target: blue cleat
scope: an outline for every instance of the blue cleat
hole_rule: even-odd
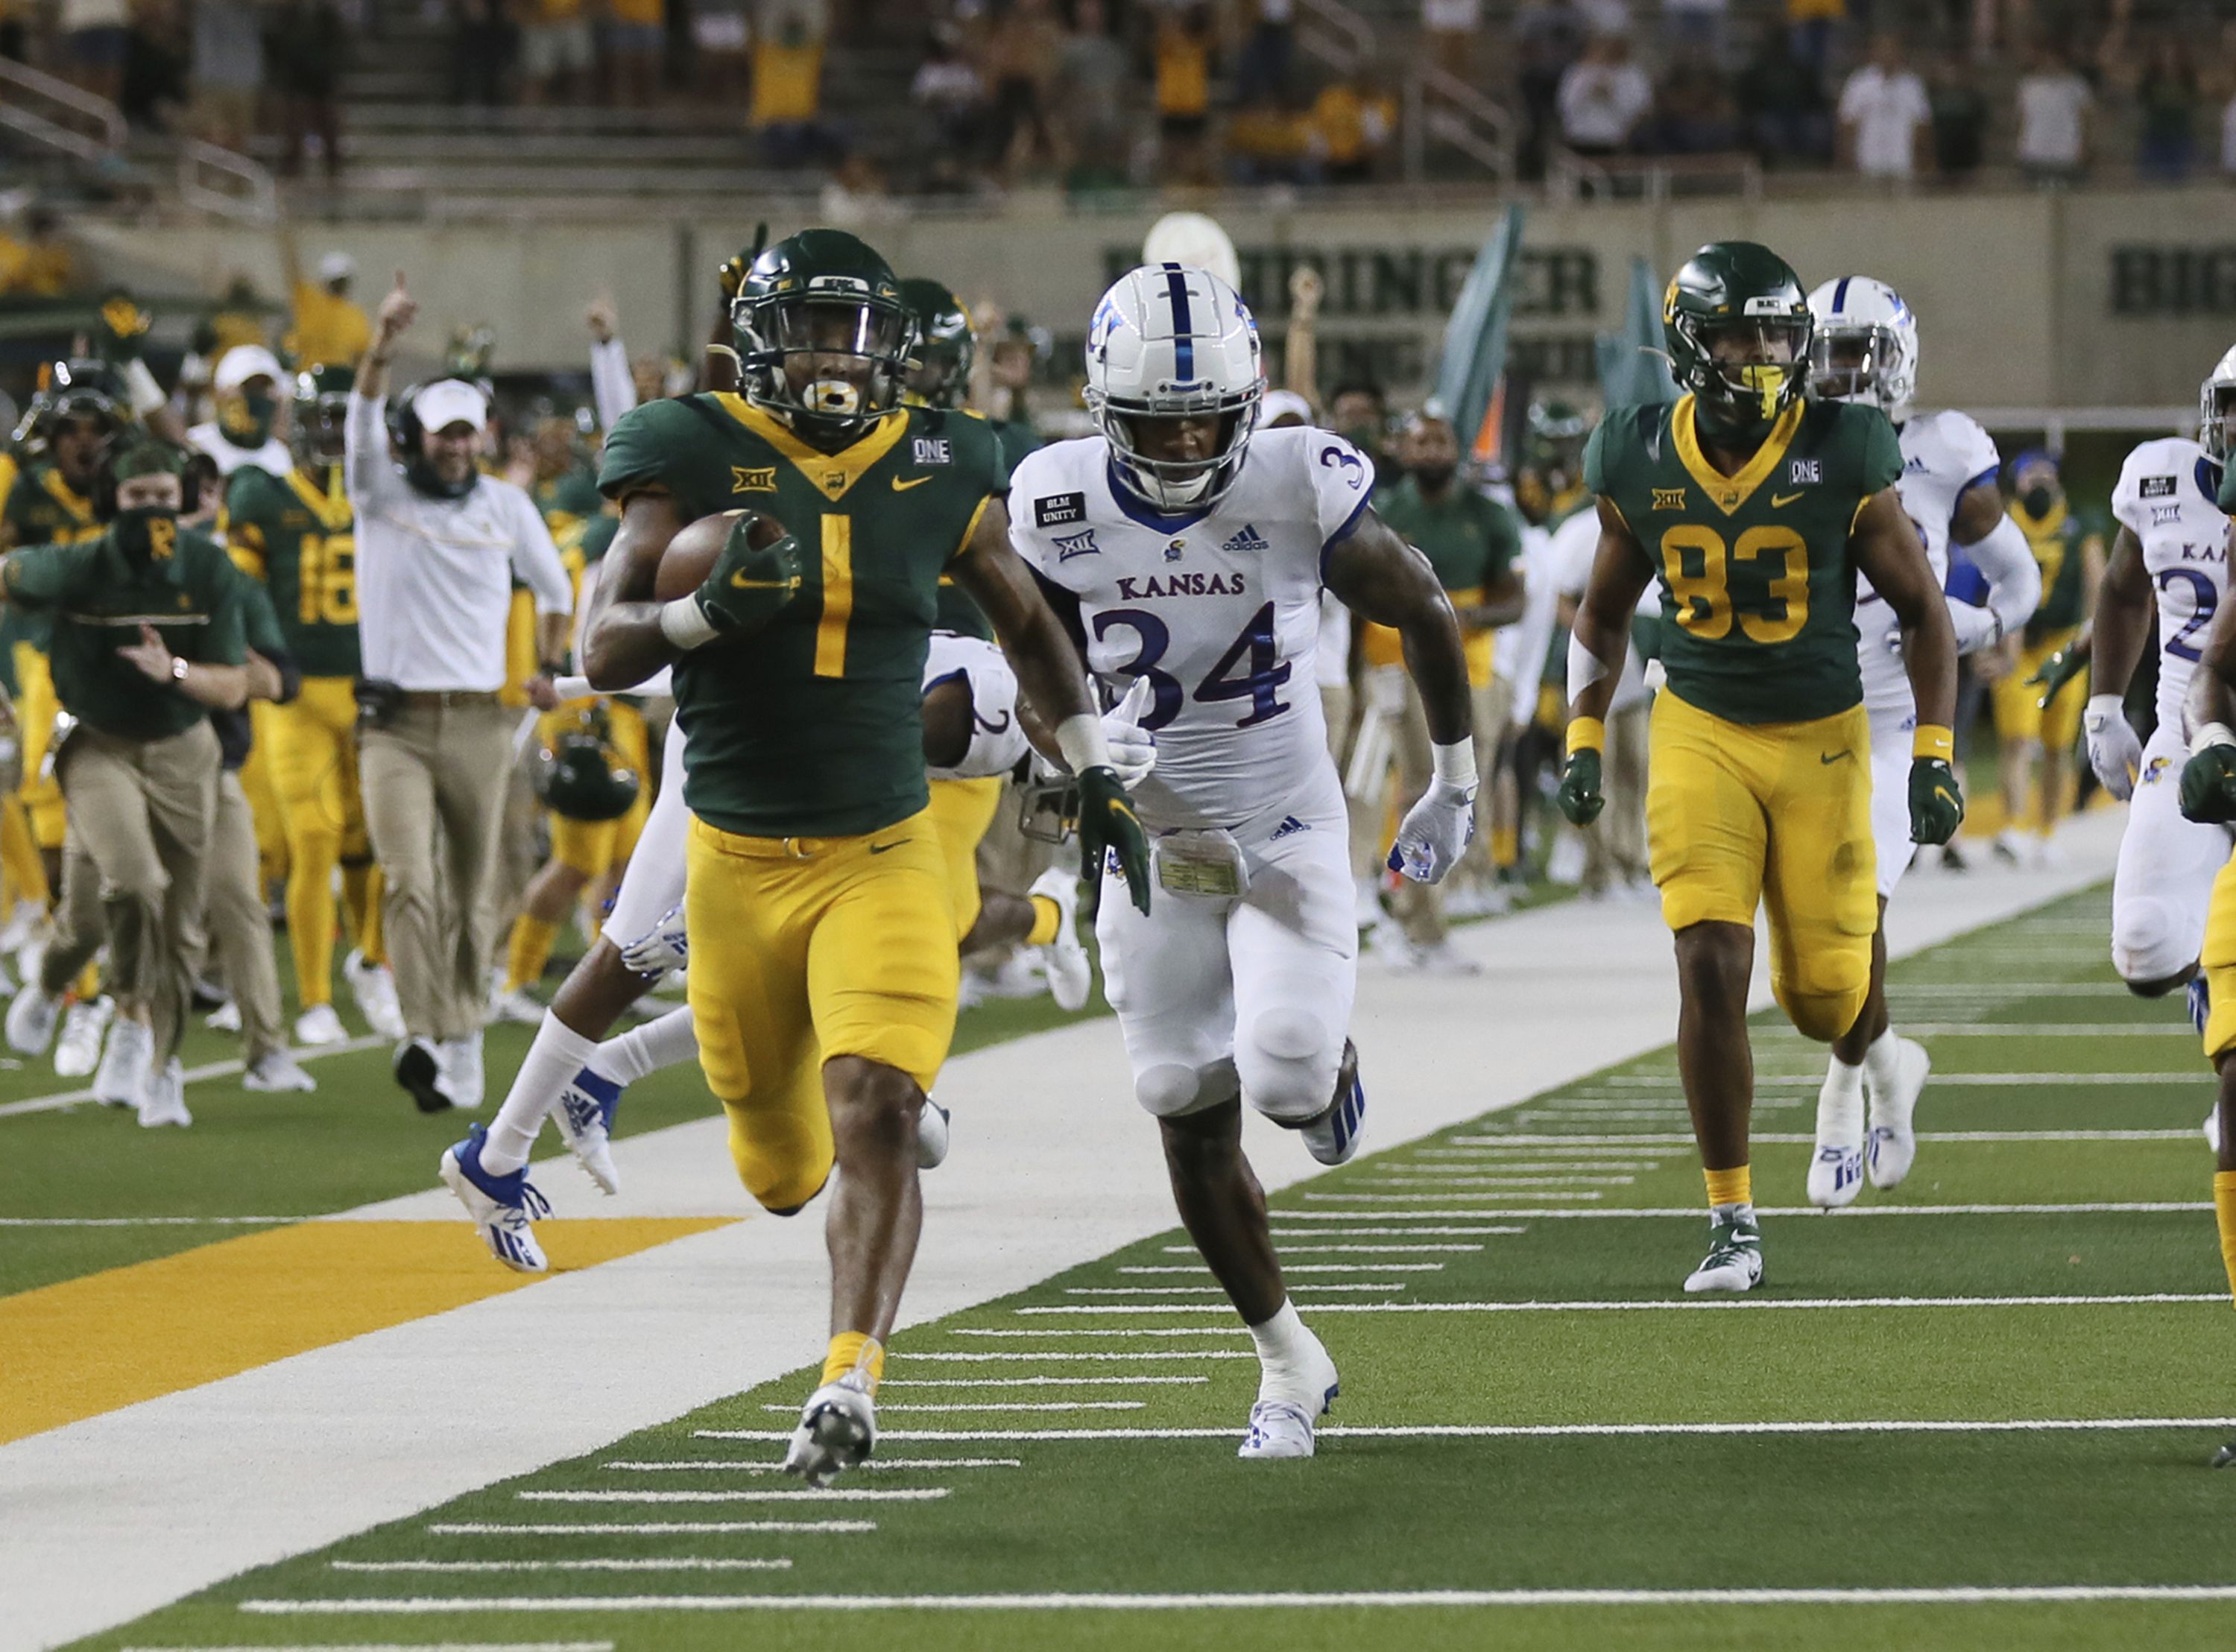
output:
[[[1319,1163],[1332,1166],[1343,1164],[1355,1155],[1363,1128],[1366,1101],[1358,1071],[1358,1053],[1354,1045],[1346,1039],[1333,1102],[1323,1114],[1299,1127],[1312,1156]]]
[[[464,1206],[492,1255],[509,1268],[527,1273],[548,1271],[549,1263],[533,1234],[531,1217],[549,1215],[549,1203],[528,1182],[525,1168],[500,1176],[483,1169],[479,1157],[487,1136],[483,1126],[476,1124],[464,1141],[444,1150],[440,1162],[439,1175]]]
[[[563,1139],[583,1171],[608,1196],[618,1193],[619,1175],[611,1153],[611,1131],[625,1085],[587,1065],[564,1086],[553,1116]]]

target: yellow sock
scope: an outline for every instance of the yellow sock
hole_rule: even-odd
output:
[[[43,863],[20,805],[12,796],[0,797],[0,873],[4,873],[11,911],[13,901],[30,901],[43,908],[51,905],[51,894]]]
[[[513,992],[541,980],[560,926],[536,918],[524,911],[516,920],[510,939],[505,991]]]
[[[1751,1203],[1751,1166],[1744,1164],[1731,1170],[1704,1170],[1708,1203],[1713,1208],[1724,1205]]]
[[[98,965],[89,961],[77,977],[74,990],[77,1002],[93,1003],[100,995],[102,983]]]
[[[2236,1171],[2216,1171],[2213,1181],[2214,1203],[2221,1251],[2233,1295],[2236,1297]]]
[[[1044,946],[1055,941],[1058,934],[1062,911],[1055,900],[1046,895],[1036,895],[1029,897],[1035,913],[1034,924],[1026,940],[1026,945]]]
[[[1490,836],[1490,855],[1494,865],[1502,870],[1510,869],[1519,862],[1519,836],[1517,829],[1504,827],[1493,829]]]
[[[852,1372],[861,1372],[867,1376],[868,1390],[873,1396],[882,1378],[885,1351],[880,1342],[861,1333],[849,1332],[835,1334],[831,1340],[820,1380],[825,1384],[834,1383]]]

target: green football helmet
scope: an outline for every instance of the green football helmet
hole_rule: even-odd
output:
[[[773,243],[751,262],[731,302],[730,312],[740,369],[740,388],[748,401],[786,420],[842,435],[865,426],[899,404],[917,339],[917,323],[902,298],[900,285],[885,259],[859,239],[844,231],[814,227]]]
[[[540,753],[534,770],[534,789],[538,798],[556,815],[575,821],[599,823],[617,819],[629,810],[639,795],[641,782],[637,773],[617,762],[609,743],[609,728],[602,711],[584,711],[577,726],[554,738],[549,749]]]
[[[901,299],[912,316],[919,333],[915,364],[910,371],[907,388],[911,396],[934,408],[959,408],[965,403],[977,345],[970,316],[950,290],[936,280],[917,277],[900,282]]]
[[[343,462],[347,401],[354,383],[354,370],[347,364],[330,364],[299,372],[296,377],[288,442],[299,464],[307,470],[338,465]]]
[[[1675,378],[1695,399],[1697,415],[1708,433],[1735,440],[1759,439],[1785,410],[1805,394],[1813,318],[1801,280],[1783,259],[1758,243],[1724,240],[1703,246],[1675,274],[1664,298],[1665,335]]]

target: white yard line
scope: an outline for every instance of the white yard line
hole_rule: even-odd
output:
[[[1448,1253],[1479,1253],[1485,1249],[1480,1244],[1443,1245],[1304,1244],[1282,1246],[1285,1273],[1311,1271],[1311,1268],[1296,1268],[1287,1263],[1286,1258],[1292,1255],[1351,1253],[1357,1254]]]
[[[1036,1376],[1005,1378],[948,1378],[889,1379],[880,1383],[879,1394],[898,1389],[937,1388],[990,1388],[1066,1387],[1080,1386],[1179,1386],[1207,1384],[1208,1377],[1196,1374],[1139,1374],[1125,1376]]]
[[[2112,1072],[2067,1073],[2036,1072],[1933,1072],[1929,1083],[1935,1087],[2009,1087],[2048,1085],[2060,1087],[2124,1087],[2138,1085],[2211,1085],[2213,1081],[2200,1062],[2198,1071],[2173,1072]],[[1647,1075],[1605,1080],[1608,1085],[1634,1087],[1641,1091],[1681,1092],[1681,1079],[1675,1076]],[[1822,1073],[1789,1079],[1758,1078],[1758,1086],[1818,1085],[1823,1082]]]
[[[1135,1400],[1085,1400],[1075,1401],[995,1402],[926,1402],[878,1406],[879,1415],[910,1413],[970,1412],[1035,1413],[1110,1412],[1146,1409],[1146,1402]],[[783,1413],[790,1413],[797,1408],[786,1403],[764,1404],[761,1409]]]
[[[87,1087],[23,1099],[0,1105],[0,1118],[60,1110],[95,1100],[93,1089]],[[370,1034],[334,1045],[301,1047],[293,1051],[299,1060],[305,1063],[385,1046],[390,1041]],[[182,1076],[187,1085],[238,1074],[245,1069],[245,1060],[237,1058],[186,1069]]]
[[[1373,1204],[1394,1204],[1436,1201],[1455,1196],[1436,1193],[1406,1194],[1385,1193],[1355,1193],[1305,1191],[1301,1197],[1324,1202]],[[1582,1202],[1596,1201],[1605,1196],[1598,1191],[1567,1192],[1533,1190],[1507,1194],[1476,1191],[1461,1196],[1472,1198],[1563,1199]],[[1472,1211],[1450,1213],[1456,1215],[1486,1216],[1511,1212]],[[1355,1215],[1379,1213],[1359,1212]]]
[[[1195,1287],[1161,1285],[1136,1287],[1067,1288],[1065,1295],[1079,1296],[1116,1297],[1198,1294],[1224,1297],[1227,1294],[1222,1286]],[[1291,1294],[1313,1292],[1321,1294],[1371,1291],[1393,1291],[1407,1288],[1405,1282],[1394,1281],[1352,1282],[1298,1285],[1291,1288]]]
[[[949,1488],[872,1489],[854,1486],[820,1489],[709,1491],[523,1490],[514,1494],[522,1502],[572,1504],[756,1502],[760,1503],[915,1502],[938,1500],[949,1495]]]
[[[648,1472],[730,1472],[760,1474],[782,1472],[780,1464],[736,1459],[660,1461],[615,1460],[599,1465],[606,1470]],[[976,1470],[995,1468],[1011,1469],[1022,1467],[1022,1459],[1005,1458],[941,1458],[901,1459],[872,1457],[849,1472],[867,1471],[887,1472],[928,1470]]]
[[[2086,1307],[2210,1303],[2225,1307],[2231,1299],[2226,1293],[2147,1293],[2075,1295],[1948,1296],[1944,1297],[1782,1298],[1746,1295],[1599,1301],[1336,1302],[1314,1304],[1315,1314],[1611,1312],[1963,1308],[2018,1307]],[[1226,1303],[1135,1303],[1121,1307],[1088,1305],[1020,1308],[1019,1315],[1232,1313]]]
[[[549,1560],[466,1560],[329,1561],[329,1568],[336,1571],[368,1574],[414,1573],[491,1573],[770,1570],[787,1570],[794,1564],[789,1557],[592,1557]]]
[[[2213,1210],[2210,1201],[2141,1201],[2051,1203],[1994,1203],[1915,1205],[1853,1205],[1830,1213],[1813,1207],[1761,1207],[1758,1216],[1825,1217],[1832,1220],[1911,1216],[2190,1213]],[[1610,1209],[1557,1209],[1481,1210],[1378,1211],[1371,1213],[1378,1221],[1460,1219],[1487,1216],[1524,1217],[1533,1220],[1677,1218],[1706,1220],[1705,1210],[1700,1207]],[[1283,1210],[1275,1216],[1279,1221],[1349,1221],[1366,1213]]]
[[[2201,1133],[2195,1128],[2105,1129],[1919,1131],[1922,1143],[1963,1143],[2196,1141]],[[1570,1137],[1551,1134],[1447,1137],[1454,1144],[1484,1144],[1575,1143],[1606,1144],[1637,1144],[1691,1147],[1695,1142],[1691,1133],[1580,1135]],[[1764,1134],[1752,1132],[1750,1139],[1756,1144],[1797,1144],[1814,1143],[1813,1133]],[[1419,1149],[1424,1154],[1443,1149]]]
[[[607,1522],[562,1523],[431,1522],[422,1529],[432,1535],[459,1536],[688,1535],[720,1535],[767,1532],[835,1534],[864,1534],[876,1531],[876,1522],[865,1520],[826,1520],[807,1521],[754,1520],[744,1521],[622,1523]],[[779,1440],[790,1438],[786,1433],[775,1436]]]
[[[1417,1185],[1424,1181],[1465,1188],[1534,1188],[1574,1186],[1631,1186],[1638,1179],[1633,1175],[1614,1175],[1549,1177],[1514,1177],[1467,1175],[1464,1166],[1394,1165],[1380,1175],[1367,1175],[1358,1177],[1358,1186],[1401,1187]]]
[[[615,1652],[614,1641],[577,1641],[572,1642],[510,1642],[319,1643],[315,1646],[259,1643],[253,1646],[125,1647],[120,1652]]]
[[[1300,1275],[1442,1271],[1446,1265],[1440,1262],[1400,1263],[1347,1263],[1288,1264],[1285,1260],[1282,1270],[1285,1276]],[[1132,1266],[1120,1268],[1120,1274],[1132,1275],[1168,1275],[1203,1278],[1208,1270],[1202,1267],[1172,1267]],[[1292,1249],[1286,1254],[1302,1254]]]
[[[1197,1360],[1255,1360],[1255,1350],[1227,1348],[1114,1352],[1094,1352],[1064,1348],[1010,1349],[1000,1352],[922,1352],[895,1350],[893,1359],[911,1364],[935,1361],[1007,1364],[1030,1361],[1140,1361]]]
[[[1277,1226],[1270,1230],[1276,1240],[1306,1236],[1332,1238],[1433,1236],[1510,1236],[1526,1233],[1529,1229],[1521,1225],[1391,1228],[1368,1226],[1318,1230],[1284,1229]],[[1279,1223],[1286,1213],[1275,1212],[1273,1219]],[[1363,1215],[1352,1219],[1363,1222],[1377,1219]]]

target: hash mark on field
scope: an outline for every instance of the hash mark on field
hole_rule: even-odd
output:
[[[524,1490],[514,1494],[521,1501],[573,1504],[652,1503],[884,1501],[930,1501],[947,1497],[947,1488],[871,1489],[852,1487],[802,1488],[795,1490],[684,1491]]]
[[[1285,1229],[1275,1226],[1269,1230],[1275,1239],[1307,1237],[1322,1238],[1378,1237],[1384,1236],[1509,1236],[1524,1234],[1529,1229],[1523,1225],[1494,1225],[1489,1226],[1388,1228],[1369,1226],[1325,1229]],[[1325,1218],[1366,1222],[1384,1219],[1362,1213],[1350,1217],[1330,1216]],[[1288,1213],[1274,1213],[1273,1220],[1279,1221]],[[1312,1213],[1313,1219],[1320,1219],[1319,1213]]]
[[[1484,1301],[1331,1302],[1314,1305],[1316,1313],[1535,1313],[1538,1312],[1818,1310],[1862,1308],[1973,1308],[2158,1305],[2227,1302],[2227,1292],[2062,1295],[1818,1298],[1795,1299],[1745,1296],[1666,1299]],[[1126,1307],[1069,1306],[1018,1308],[1022,1314],[1060,1314],[1109,1313],[1181,1314],[1230,1311],[1217,1304],[1142,1304]]]
[[[763,1473],[780,1472],[781,1464],[732,1459],[710,1459],[690,1461],[609,1461],[600,1465],[608,1471],[651,1472],[732,1472]],[[883,1472],[937,1469],[1017,1468],[1023,1466],[1021,1459],[997,1458],[934,1458],[915,1459],[870,1459],[856,1465],[854,1472],[871,1471]]]
[[[1284,1266],[1284,1276],[1290,1275],[1357,1273],[1365,1272],[1417,1272],[1442,1271],[1445,1264],[1439,1262],[1414,1263],[1330,1263]],[[1119,1268],[1121,1275],[1204,1276],[1207,1269],[1201,1266],[1190,1267],[1129,1266]]]
[[[331,1561],[328,1565],[334,1570],[373,1574],[405,1572],[469,1573],[575,1571],[788,1570],[793,1564],[789,1557],[602,1557],[540,1560],[470,1560]]]
[[[1009,1378],[935,1378],[885,1380],[879,1386],[880,1393],[896,1388],[938,1387],[1004,1388],[1085,1386],[1200,1385],[1210,1381],[1207,1375],[1137,1374],[1120,1376],[1082,1376],[1072,1377],[1043,1375]]]
[[[1921,1132],[1921,1139],[1939,1142],[1981,1143],[2197,1140],[2201,1133],[2193,1127],[2150,1130],[2086,1129],[2068,1130],[1941,1131]],[[1639,1133],[1588,1135],[1524,1134],[1508,1136],[1455,1137],[1447,1139],[1459,1144],[1492,1144],[1526,1143],[1535,1145],[1559,1143],[1615,1144],[1693,1146],[1695,1139],[1690,1133]],[[1749,1138],[1755,1144],[1814,1144],[1814,1133],[1794,1132],[1779,1134],[1753,1132]]]
[[[1758,1207],[1757,1216],[1823,1217],[1835,1221],[1897,1216],[2193,1213],[2213,1210],[2210,1201],[2140,1201],[2055,1203],[1994,1203],[1931,1205],[1855,1205],[1828,1213],[1815,1207]],[[1454,1210],[1412,1212],[1386,1211],[1373,1213],[1377,1220],[1436,1219],[1495,1216],[1540,1219],[1608,1219],[1674,1218],[1705,1219],[1700,1207],[1626,1209],[1611,1207],[1594,1210],[1554,1209],[1493,1210]],[[1284,1210],[1279,1214],[1283,1220],[1322,1221],[1356,1221],[1361,1212]]]
[[[2187,1418],[1796,1420],[1792,1421],[1607,1423],[1523,1425],[1444,1424],[1320,1426],[1317,1438],[1513,1438],[1826,1435],[1849,1433],[1908,1434],[2220,1431],[2236,1426],[2236,1418]],[[1236,1431],[1230,1427],[1186,1426],[967,1431],[895,1430],[889,1438],[917,1442],[983,1442],[1058,1443],[1101,1441],[1232,1439]],[[778,1444],[789,1439],[787,1432],[737,1432],[727,1437]]]
[[[1637,1178],[1630,1175],[1575,1175],[1555,1177],[1505,1177],[1464,1174],[1464,1167],[1439,1165],[1396,1166],[1380,1167],[1383,1175],[1358,1177],[1358,1185],[1391,1188],[1417,1187],[1426,1182],[1471,1189],[1495,1188],[1539,1188],[1558,1186],[1633,1186]]]
[[[575,1535],[716,1535],[757,1532],[867,1534],[878,1529],[874,1521],[841,1519],[803,1521],[766,1520],[695,1522],[607,1523],[550,1523],[464,1522],[431,1523],[424,1530],[433,1535],[566,1536]],[[789,1432],[773,1438],[789,1440]]]
[[[1163,1285],[1156,1286],[1093,1288],[1089,1287],[1066,1288],[1066,1295],[1108,1297],[1152,1295],[1161,1296],[1198,1294],[1226,1297],[1225,1288],[1217,1285],[1200,1287]],[[1290,1287],[1290,1294],[1404,1290],[1408,1288],[1403,1282],[1391,1281],[1347,1282],[1327,1282]]]
[[[1427,1202],[1453,1196],[1446,1194],[1350,1193],[1307,1191],[1301,1196],[1307,1200],[1382,1204]],[[1604,1196],[1600,1191],[1563,1192],[1535,1190],[1509,1193],[1471,1191],[1463,1196],[1488,1199],[1598,1201]],[[1510,1215],[1514,1212],[1485,1210],[1447,1213],[1457,1216],[1482,1216]],[[1357,1212],[1354,1216],[1378,1214],[1371,1212]],[[1306,1213],[1283,1212],[1286,1216]]]
[[[1134,1400],[1094,1400],[1090,1401],[916,1403],[879,1406],[880,1413],[949,1412],[1053,1413],[1057,1412],[1137,1410],[1146,1408],[1145,1402]],[[797,1411],[794,1406],[780,1403],[764,1403],[763,1410],[787,1413]]]
[[[1058,1348],[1018,1349],[998,1352],[950,1352],[923,1353],[908,1350],[897,1357],[910,1362],[935,1361],[1006,1364],[1033,1360],[1233,1360],[1256,1359],[1255,1350],[1231,1348],[1115,1352],[1102,1352]]]

